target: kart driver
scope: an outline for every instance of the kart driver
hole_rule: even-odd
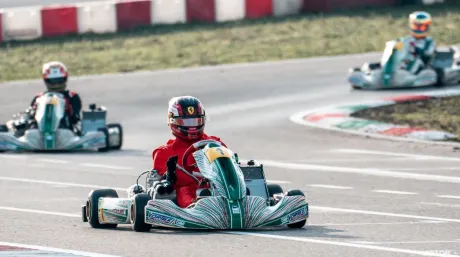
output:
[[[409,17],[409,23],[411,35],[405,38],[409,43],[412,46],[410,51],[411,55],[407,61],[402,68],[408,71],[413,74],[417,74],[427,66],[431,61],[434,55],[436,47],[436,43],[434,39],[428,35],[431,23],[432,23],[431,15],[426,12],[418,11],[410,14]]]
[[[72,91],[67,90],[68,71],[65,65],[61,62],[54,61],[46,63],[42,66],[42,73],[43,79],[47,89],[47,91],[41,93],[34,97],[31,103],[31,109],[35,111],[32,112],[32,118],[34,118],[34,114],[36,109],[36,100],[42,95],[47,92],[57,92],[62,94],[66,100],[66,104],[65,117],[61,121],[60,127],[69,129],[73,131],[74,127],[80,120],[80,113],[82,106],[81,98],[78,94]]]
[[[177,196],[177,203],[180,208],[185,208],[193,203],[197,197],[196,192],[199,187],[196,181],[181,171],[176,169],[176,162],[183,168],[182,158],[187,148],[197,141],[209,139],[221,142],[224,147],[225,145],[218,137],[205,135],[204,131],[206,120],[206,114],[203,105],[197,98],[190,96],[173,97],[169,102],[167,122],[175,138],[170,140],[164,145],[160,146],[154,150],[152,154],[153,160],[153,169],[157,171],[159,175],[166,175],[166,179],[173,185]],[[194,160],[191,154],[186,164],[193,164]],[[194,170],[188,170],[189,173],[198,172],[198,169]]]

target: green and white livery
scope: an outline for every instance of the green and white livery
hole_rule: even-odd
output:
[[[437,48],[435,52],[433,61],[426,66],[421,71],[415,72],[419,66],[423,67],[423,62],[418,58],[414,58],[411,52],[411,40],[407,38],[402,38],[386,42],[386,46],[380,62],[363,64],[360,68],[353,68],[349,70],[348,83],[355,89],[368,89],[401,88],[432,86],[440,86],[456,84],[460,82],[460,62],[455,60],[460,56],[459,50],[455,47]]]
[[[236,154],[216,141],[204,140],[192,145],[194,151],[193,156],[203,178],[209,182],[209,188],[203,189],[197,193],[198,197],[196,202],[187,208],[181,208],[176,204],[174,192],[159,194],[158,183],[160,179],[154,171],[150,171],[147,177],[146,190],[141,186],[136,184],[128,189],[129,198],[119,198],[113,189],[93,190],[90,194],[86,204],[82,208],[82,217],[84,222],[89,221],[92,227],[98,228],[105,227],[115,227],[119,224],[131,224],[135,231],[148,231],[153,227],[166,227],[188,229],[216,229],[220,230],[235,229],[248,229],[279,226],[287,226],[293,228],[300,228],[304,226],[309,216],[308,205],[304,193],[299,190],[291,190],[285,193],[279,185],[267,185],[262,165],[258,164],[254,161],[249,161],[246,166],[241,166]],[[198,175],[187,172],[182,166],[178,168],[184,172],[198,179]],[[130,208],[121,207],[128,204]]]
[[[5,125],[0,125],[0,151],[58,151],[81,150],[93,150],[106,151],[112,149],[120,149],[122,145],[122,128],[120,124],[105,124],[106,115],[106,111],[104,107],[96,109],[96,105],[90,105],[91,110],[83,112],[81,127],[77,132],[67,129],[60,128],[61,122],[65,114],[66,101],[61,93],[49,92],[38,98],[34,118],[30,115],[30,109],[25,112],[15,116],[16,119],[11,120]],[[37,123],[35,127],[29,127],[33,122]]]

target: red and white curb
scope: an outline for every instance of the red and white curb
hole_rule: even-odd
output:
[[[44,257],[44,256],[75,257],[79,257],[83,256],[88,257],[120,257],[118,256],[101,254],[86,252],[63,249],[47,247],[32,245],[21,244],[6,242],[0,242],[0,257],[6,256],[10,257],[14,256],[15,257],[22,257],[20,256],[29,257],[40,256]]]
[[[398,103],[422,100],[426,100],[432,98],[439,98],[449,96],[460,95],[460,89],[448,90],[410,95],[406,95],[395,97],[385,98],[381,100],[358,103],[354,103],[347,105],[335,105],[312,110],[305,111],[295,114],[290,117],[291,121],[297,124],[313,127],[350,133],[363,136],[367,136],[379,138],[401,140],[399,141],[429,142],[443,142],[458,138],[456,135],[443,131],[431,130],[418,127],[412,127],[405,125],[399,125],[353,117],[351,115],[360,110],[384,106],[393,105]]]
[[[195,22],[217,23],[247,19],[262,19],[268,17],[281,17],[299,14],[303,12],[327,12],[337,8],[351,8],[368,5],[389,6],[394,5],[393,1],[388,0],[377,3],[371,4],[364,0],[356,1],[342,1],[337,3],[332,0],[313,1],[309,0],[106,0],[108,1],[87,2],[71,4],[17,7],[0,9],[0,41],[27,40],[42,38],[47,38],[72,34],[101,33],[114,33],[142,26],[174,24],[182,23],[183,24]],[[425,0],[427,5],[437,2],[442,3],[443,0]]]

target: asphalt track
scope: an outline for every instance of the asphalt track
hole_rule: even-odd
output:
[[[373,92],[351,91],[345,80],[347,68],[378,57],[372,54],[365,55],[301,60],[276,63],[234,65],[199,69],[146,72],[122,75],[92,76],[70,80],[70,86],[81,94],[85,105],[94,102],[107,106],[110,121],[122,121],[126,132],[124,149],[119,152],[46,155],[42,154],[0,154],[0,241],[125,256],[141,256],[147,254],[158,256],[408,256],[460,256],[460,152],[454,151],[452,146],[437,146],[426,144],[388,141],[305,127],[293,123],[288,119],[294,113],[331,104],[372,99],[382,97],[435,89],[406,90]],[[114,230],[95,230],[79,219],[80,207],[90,190],[97,186],[109,186],[122,190],[135,182],[136,176],[151,167],[151,150],[171,137],[165,122],[167,101],[176,95],[194,95],[202,100],[210,115],[206,133],[218,136],[243,159],[257,159],[266,164],[266,172],[269,180],[278,181],[286,189],[296,188],[305,191],[311,206],[311,216],[306,227],[298,230],[283,229],[232,233],[165,230],[153,230],[149,233],[134,233],[128,225]],[[7,120],[11,114],[24,109],[35,93],[44,88],[40,81],[0,84],[1,120]]]

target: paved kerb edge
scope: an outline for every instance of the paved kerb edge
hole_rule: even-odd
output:
[[[455,89],[441,91],[400,96],[385,98],[375,101],[337,105],[329,106],[317,109],[304,111],[291,116],[290,120],[295,123],[307,126],[339,131],[366,136],[404,141],[423,142],[448,142],[459,137],[455,135],[444,131],[433,130],[417,127],[411,127],[407,125],[399,125],[360,118],[352,117],[353,114],[361,110],[392,105],[399,103],[447,97],[460,95],[460,90]],[[451,144],[458,145],[458,143],[450,142]]]

